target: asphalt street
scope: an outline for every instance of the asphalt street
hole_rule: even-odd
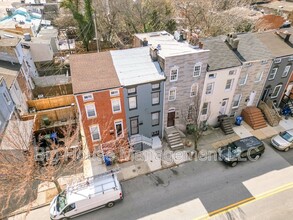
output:
[[[265,140],[266,146],[265,152],[259,160],[254,162],[249,161],[240,163],[234,168],[230,167],[219,161],[214,161],[211,157],[209,161],[197,161],[186,163],[174,168],[159,171],[149,175],[144,175],[128,181],[122,182],[125,198],[122,202],[118,203],[112,208],[104,208],[76,218],[78,220],[86,219],[87,220],[120,219],[137,219],[172,207],[194,199],[199,198],[208,212],[210,212],[234,203],[252,196],[242,183],[244,181],[271,171],[281,169],[293,165],[293,150],[286,152],[281,152],[274,149],[268,144],[270,140]]]

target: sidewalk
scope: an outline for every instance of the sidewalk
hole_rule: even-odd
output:
[[[162,142],[163,147],[160,149],[150,149],[132,154],[131,161],[106,167],[99,158],[95,157],[89,158],[83,161],[84,171],[85,172],[74,175],[63,177],[59,179],[60,184],[64,189],[67,184],[72,184],[72,183],[88,177],[106,172],[108,170],[117,169],[121,170],[117,173],[119,181],[123,181],[134,178],[138,176],[154,172],[163,169],[175,166],[193,160],[190,156],[190,153],[193,149],[193,147],[183,149],[176,151],[171,151],[166,142]],[[254,130],[244,122],[243,122],[241,126],[233,126],[234,134],[226,135],[219,129],[214,129],[206,131],[199,141],[198,146],[198,150],[204,152],[204,155],[210,155],[215,153],[218,147],[226,145],[231,142],[245,137],[254,135],[255,136],[262,140],[273,136],[284,130],[293,129],[293,119],[289,118],[288,120],[282,119],[279,125],[275,127],[268,126],[258,130]],[[15,212],[13,213],[18,213],[25,212],[30,209],[41,208],[49,204],[52,199],[57,193],[54,184],[45,182],[47,183],[41,183],[38,188],[38,198],[29,206],[23,207]]]

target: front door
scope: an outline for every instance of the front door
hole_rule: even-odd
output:
[[[288,96],[290,96],[293,85],[293,84],[289,84],[286,90],[286,93],[284,93]]]
[[[270,88],[266,88],[262,96],[261,100],[265,102],[266,102],[266,99],[268,95]]]
[[[174,126],[175,122],[175,111],[171,111],[173,112],[168,112],[167,123],[167,127],[169,127]]]
[[[116,124],[115,125],[116,137],[117,139],[121,134],[123,138],[123,128],[122,121],[118,121],[114,123]]]
[[[227,106],[228,104],[228,99],[223,99],[221,104],[220,111],[219,110],[220,115],[225,115]]]
[[[253,91],[250,93],[249,99],[247,103],[247,106],[252,106],[253,104],[256,93],[257,92]]]

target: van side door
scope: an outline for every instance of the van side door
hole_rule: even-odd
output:
[[[62,212],[61,216],[63,215],[65,217],[70,217],[76,214],[77,212],[75,211],[77,211],[75,203],[74,203],[67,205]]]

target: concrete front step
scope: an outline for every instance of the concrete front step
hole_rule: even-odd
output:
[[[184,148],[184,147],[183,143],[179,143],[181,144],[171,145],[170,144],[170,148],[173,150],[176,150]]]

